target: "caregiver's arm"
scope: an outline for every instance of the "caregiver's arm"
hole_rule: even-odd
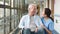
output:
[[[52,34],[52,31],[48,30],[42,23],[41,26],[45,29],[48,34]]]
[[[44,25],[44,28],[48,34],[52,34],[52,31],[48,30]]]

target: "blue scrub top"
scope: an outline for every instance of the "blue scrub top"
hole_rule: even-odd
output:
[[[53,32],[51,33],[53,34],[54,26],[54,25],[53,21],[49,18],[49,19],[45,21],[44,18],[41,18],[42,22],[47,29]],[[44,30],[45,34],[49,34],[45,31],[47,30]]]

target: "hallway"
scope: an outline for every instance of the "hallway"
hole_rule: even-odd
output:
[[[22,30],[18,28],[18,26],[21,18],[23,15],[26,15],[28,13],[28,6],[29,4],[34,3],[37,4],[37,7],[38,7],[38,15],[41,16],[41,14],[43,10],[43,8],[50,8],[52,12],[51,17],[54,19],[54,22],[55,24],[54,24],[54,28],[58,32],[58,34],[60,34],[60,27],[59,27],[60,26],[60,23],[59,23],[60,22],[60,19],[59,18],[60,18],[60,13],[58,12],[59,10],[58,9],[60,9],[60,7],[59,7],[60,5],[58,4],[58,1],[60,1],[60,0],[0,0],[0,34],[20,34],[22,32]],[[56,9],[57,6],[56,5],[59,5],[57,10]],[[55,3],[55,2],[57,2]],[[58,11],[57,11],[58,10]]]

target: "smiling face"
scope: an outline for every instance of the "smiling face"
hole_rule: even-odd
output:
[[[42,13],[42,16],[45,17],[50,17],[51,13],[51,10],[49,8],[45,8]]]
[[[42,16],[42,17],[46,17],[47,15],[45,13],[45,9],[43,9]]]
[[[28,12],[29,10],[29,14],[34,15],[37,13],[37,6],[33,4],[34,5],[30,5]]]

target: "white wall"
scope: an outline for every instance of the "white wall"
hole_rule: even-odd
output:
[[[60,0],[55,0],[54,7],[54,14],[60,15]]]
[[[54,23],[54,27],[56,31],[60,34],[60,0],[55,0],[54,5],[54,21],[55,19]],[[56,19],[58,22],[56,24]]]

